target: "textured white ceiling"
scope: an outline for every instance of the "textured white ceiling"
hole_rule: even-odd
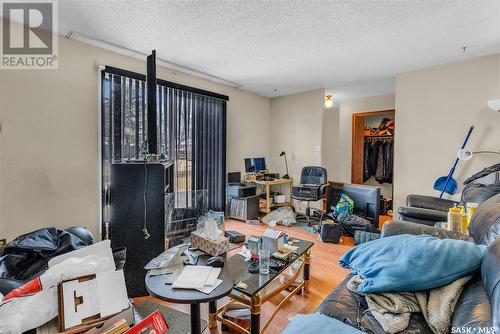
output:
[[[319,88],[327,88],[348,96],[376,95],[394,91],[394,74],[442,63],[457,61],[500,51],[500,1],[262,1],[66,1],[59,1],[59,26],[61,35],[73,29],[131,49],[146,52],[156,48],[158,57],[191,68],[237,83],[242,88],[268,97]],[[461,51],[461,46],[468,46],[465,53]]]

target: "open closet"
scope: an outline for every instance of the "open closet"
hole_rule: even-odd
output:
[[[381,191],[381,215],[392,216],[393,181],[393,163],[395,119],[395,110],[382,110],[380,111],[354,113],[352,119],[352,155],[351,178],[351,183],[370,185],[380,187]]]

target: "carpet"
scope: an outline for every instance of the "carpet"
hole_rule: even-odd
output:
[[[169,327],[168,334],[185,334],[190,332],[190,315],[186,313],[179,311],[173,309],[151,301],[145,301],[141,303],[134,305],[134,315],[136,323],[150,314],[159,309],[163,315]],[[208,322],[202,319],[201,322],[201,326],[202,332],[207,328]]]

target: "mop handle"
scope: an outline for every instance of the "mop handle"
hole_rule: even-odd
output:
[[[441,199],[443,195],[448,184],[451,179],[459,160],[459,158],[457,157],[452,168],[449,173],[444,186],[440,195],[440,197]],[[461,147],[461,149],[464,149],[469,139],[474,128],[474,126],[471,126]]]
[[[462,146],[461,149],[464,149],[469,139],[474,128],[474,126],[471,126],[469,130]]]

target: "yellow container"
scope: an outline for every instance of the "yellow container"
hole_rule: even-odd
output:
[[[462,215],[461,210],[460,208],[455,206],[455,207],[450,208],[448,212],[448,230],[453,231],[459,232],[462,231]]]
[[[466,202],[467,212],[467,227],[469,226],[472,218],[479,204],[474,202],[468,202],[467,204]]]
[[[461,214],[461,232],[467,234],[468,232],[468,215],[464,212],[462,213]]]

